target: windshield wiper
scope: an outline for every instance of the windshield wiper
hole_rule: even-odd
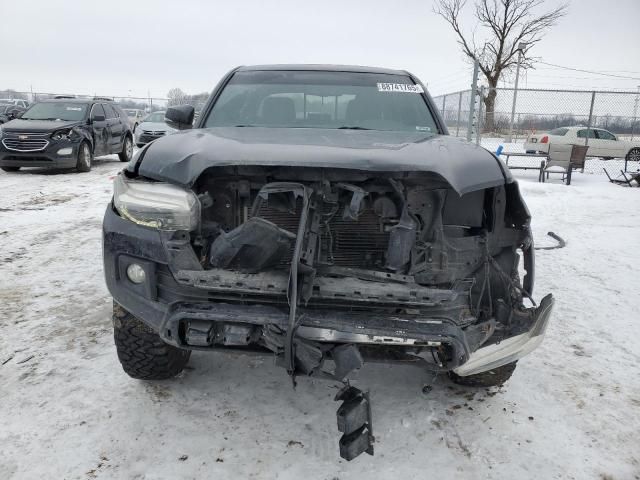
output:
[[[239,127],[237,128],[244,127],[257,127],[256,125],[246,124],[237,124],[239,125],[234,125],[234,127]]]
[[[370,129],[365,127],[357,126],[340,126],[342,127],[338,127],[338,129],[342,129],[359,130],[372,130]]]

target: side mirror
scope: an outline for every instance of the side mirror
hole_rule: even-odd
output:
[[[92,122],[100,122],[105,121],[105,116],[103,115],[93,115],[91,118]]]
[[[178,106],[167,108],[165,115],[165,123],[169,126],[176,129],[181,130],[191,129],[193,125],[194,114],[195,112],[194,107],[190,105],[182,105]]]

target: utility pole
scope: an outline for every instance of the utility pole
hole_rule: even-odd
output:
[[[470,94],[470,102],[468,122],[467,133],[466,137],[467,141],[471,141],[472,137],[472,132],[474,121],[473,122],[474,116],[475,103],[477,92],[477,85],[479,69],[479,61],[476,59],[474,63],[473,79],[472,82]]]
[[[518,89],[519,75],[520,68],[523,55],[523,50],[527,47],[527,43],[521,41],[518,45],[518,59],[516,73],[514,88],[512,109],[511,116],[510,120],[509,133],[507,141],[512,143],[514,116],[515,118],[516,102]]]

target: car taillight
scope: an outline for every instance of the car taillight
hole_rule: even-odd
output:
[[[548,136],[543,136],[541,140],[540,139],[540,143],[548,143]]]

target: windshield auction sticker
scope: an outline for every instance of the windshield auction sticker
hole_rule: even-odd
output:
[[[421,85],[406,84],[388,83],[377,83],[377,88],[379,92],[388,92],[411,93],[423,93],[424,91]]]

